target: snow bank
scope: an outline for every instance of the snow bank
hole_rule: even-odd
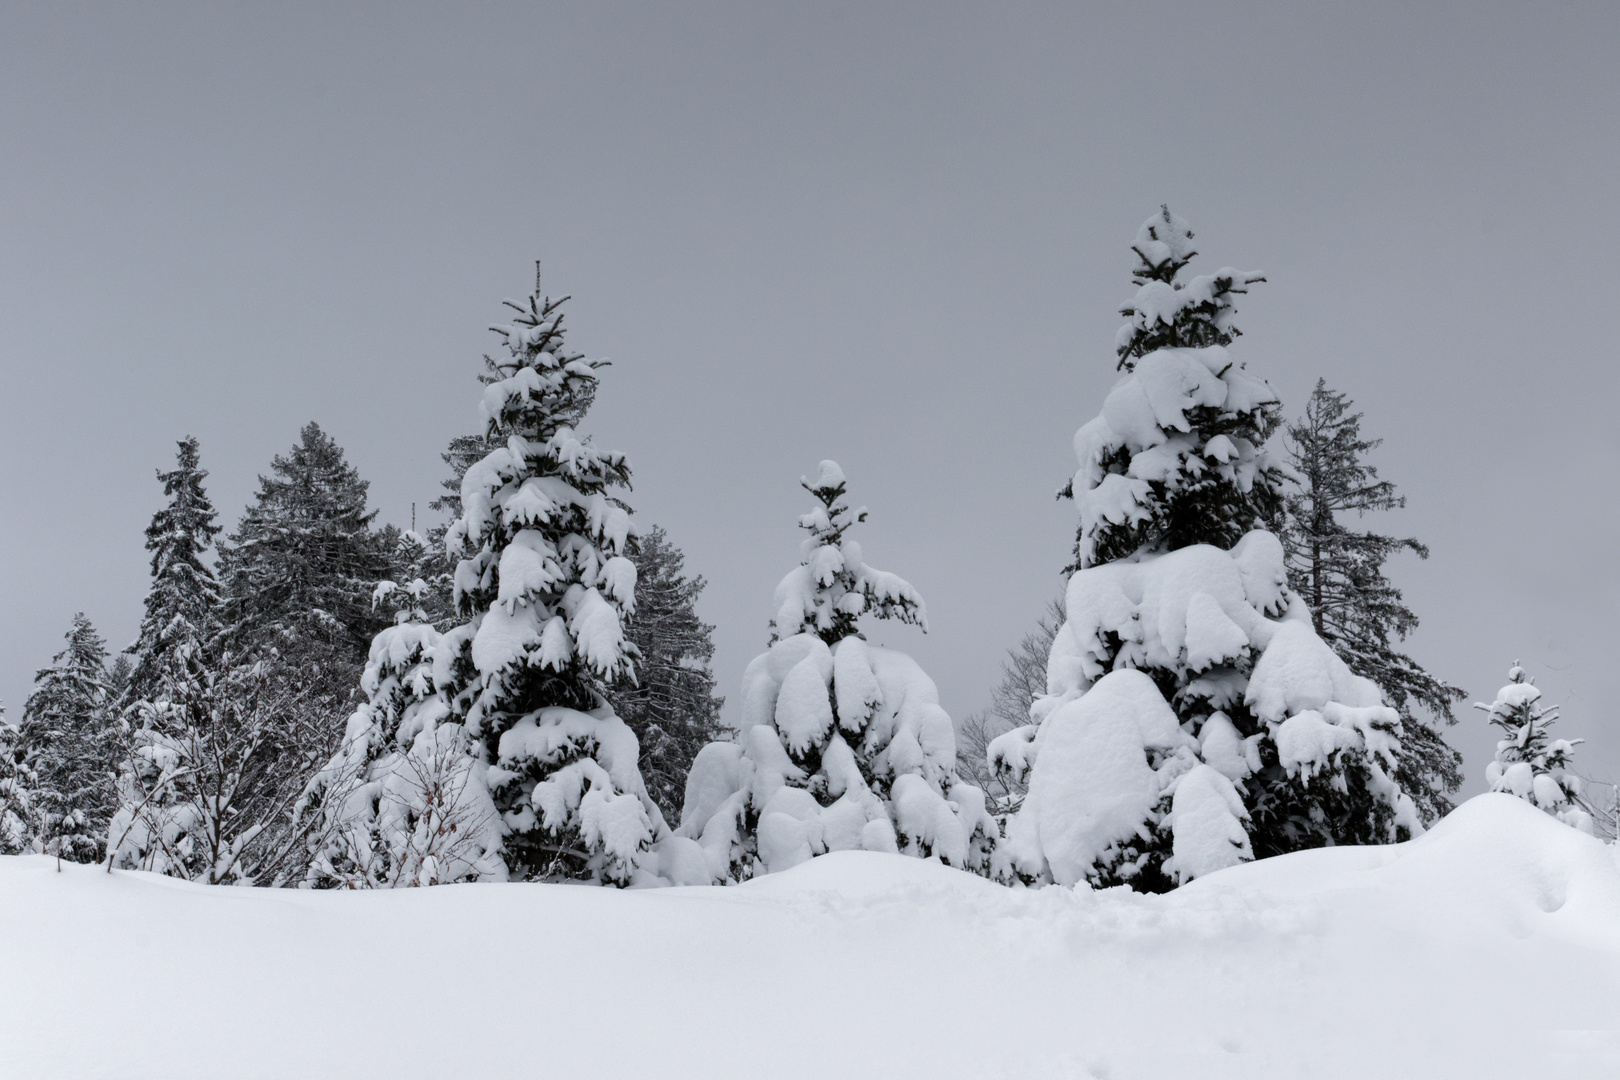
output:
[[[928,861],[862,852],[837,853],[738,887],[617,892],[556,885],[462,885],[384,892],[313,893],[200,887],[141,873],[65,865],[37,856],[0,858],[0,921],[11,929],[0,987],[0,1038],[6,1075],[34,1078],[336,1078],[374,1080],[503,1075],[782,1078],[868,1077],[1333,1080],[1617,1075],[1620,1053],[1613,1003],[1620,994],[1620,874],[1612,850],[1506,794],[1472,800],[1425,836],[1404,846],[1313,850],[1218,871],[1166,896],[1062,888],[1011,890]],[[488,963],[487,927],[531,927],[501,939],[500,964]]]

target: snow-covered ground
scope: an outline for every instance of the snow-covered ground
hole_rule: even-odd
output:
[[[46,857],[0,858],[0,1074],[9,1077],[811,1077],[1383,1078],[1620,1076],[1620,871],[1612,850],[1506,794],[1476,797],[1421,839],[1401,847],[1317,850],[1217,872],[1162,898],[1056,887],[1017,892],[953,869],[900,856],[846,851],[737,887],[632,891],[549,885],[473,885],[344,894],[200,887],[141,873],[56,865]]]

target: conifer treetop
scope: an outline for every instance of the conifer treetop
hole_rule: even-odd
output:
[[[624,637],[624,622],[634,611],[635,567],[624,552],[634,528],[628,508],[612,491],[630,486],[631,468],[625,455],[601,449],[574,429],[594,399],[601,360],[589,360],[565,348],[560,300],[531,296],[526,303],[507,300],[518,318],[491,329],[502,337],[506,353],[489,359],[492,376],[481,399],[487,439],[496,446],[467,468],[461,484],[461,517],[446,531],[446,550],[453,557],[475,549],[458,563],[454,578],[454,600],[462,615],[479,620],[470,657],[484,679],[470,718],[476,728],[487,713],[525,713],[547,704],[594,709],[606,684],[634,673],[634,656]]]
[[[62,713],[65,708],[102,704],[107,694],[106,650],[104,641],[83,612],[75,613],[64,648],[54,656],[51,666],[36,671],[36,686],[25,706],[25,715],[32,721],[56,722],[75,718]]]
[[[152,552],[151,565],[152,583],[145,601],[145,613],[137,640],[125,651],[136,656],[123,692],[126,702],[157,692],[161,660],[171,644],[193,638],[206,639],[211,633],[220,596],[215,576],[201,558],[221,530],[215,521],[216,513],[201,483],[209,474],[200,467],[199,441],[189,436],[179,441],[175,469],[156,472],[169,503],[155,514],[146,531],[146,548]]]
[[[1176,282],[1177,275],[1197,253],[1192,246],[1193,233],[1185,221],[1162,205],[1159,213],[1142,223],[1132,248],[1139,260],[1131,279],[1138,287],[1135,297],[1119,309],[1128,321],[1120,328],[1115,342],[1119,369],[1131,370],[1138,359],[1163,348],[1194,348],[1229,344],[1242,333],[1232,321],[1236,310],[1231,297],[1246,293],[1249,285],[1265,281],[1263,274],[1223,267],[1213,274],[1197,276],[1186,282]]]
[[[801,633],[815,633],[829,645],[858,633],[857,621],[862,614],[914,624],[927,631],[926,608],[916,590],[901,577],[866,565],[859,543],[845,535],[851,527],[867,520],[866,507],[851,510],[845,502],[846,480],[836,461],[821,461],[815,482],[801,477],[801,484],[820,504],[799,519],[799,526],[810,534],[801,544],[801,562],[777,586],[775,600],[777,612],[772,621],[772,642]]]

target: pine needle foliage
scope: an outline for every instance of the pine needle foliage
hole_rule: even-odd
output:
[[[108,824],[117,805],[116,772],[124,756],[122,728],[113,714],[107,677],[105,643],[82,612],[75,615],[63,649],[53,659],[51,666],[38,671],[19,732],[22,760],[33,782],[31,802],[36,838],[45,850],[73,862],[92,863],[103,857]]]
[[[214,574],[202,559],[221,528],[215,523],[216,513],[202,485],[208,473],[200,467],[199,441],[189,436],[179,441],[175,468],[157,473],[169,503],[155,514],[146,531],[146,549],[151,552],[151,582],[145,602],[145,611],[137,640],[124,652],[133,659],[126,683],[118,688],[122,706],[155,696],[160,688],[165,657],[180,643],[193,640],[207,641],[216,628],[220,593]]]
[[[694,607],[707,584],[702,576],[686,576],[683,553],[669,540],[665,530],[654,525],[629,542],[629,555],[637,570],[635,614],[628,620],[627,636],[638,652],[636,680],[616,683],[607,694],[616,714],[630,726],[641,744],[640,768],[650,794],[668,820],[679,821],[688,770],[699,749],[722,736],[720,713],[724,698],[714,692],[712,627],[699,618]]]
[[[1426,560],[1430,550],[1415,538],[1398,538],[1351,527],[1350,519],[1405,507],[1406,501],[1366,458],[1383,442],[1361,435],[1362,413],[1353,411],[1354,401],[1319,378],[1301,418],[1287,427],[1283,444],[1300,482],[1286,497],[1286,519],[1282,532],[1291,587],[1307,600],[1317,632],[1353,670],[1375,681],[1402,716],[1405,730],[1397,780],[1417,804],[1426,822],[1434,821],[1453,807],[1449,795],[1461,784],[1461,755],[1444,742],[1435,723],[1455,724],[1454,705],[1466,696],[1465,691],[1435,678],[1397,646],[1416,629],[1420,621],[1383,570],[1389,559],[1406,551]],[[1432,722],[1416,715],[1421,708]]]

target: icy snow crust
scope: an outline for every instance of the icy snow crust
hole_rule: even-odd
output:
[[[0,1036],[6,1075],[35,1078],[330,1078],[390,1080],[453,1076],[846,1077],[1336,1080],[1620,1075],[1613,1003],[1620,994],[1620,874],[1612,851],[1518,799],[1496,793],[1470,801],[1424,837],[1403,846],[1314,850],[1221,871],[1164,897],[1069,888],[1009,889],[928,861],[862,852],[837,853],[739,887],[627,891],[531,884],[334,893],[207,888],[147,874],[65,865],[37,856],[0,858],[0,920],[13,928],[0,987]],[[489,965],[473,940],[500,926],[529,928],[501,938],[502,963]]]

